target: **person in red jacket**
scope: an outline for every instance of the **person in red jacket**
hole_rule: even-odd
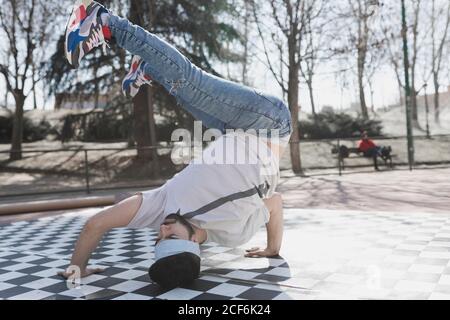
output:
[[[362,139],[359,141],[358,146],[359,151],[363,153],[365,157],[368,157],[373,158],[374,162],[374,166],[375,170],[379,170],[377,162],[377,157],[382,155],[381,154],[381,147],[377,146],[372,140],[368,138],[368,134],[365,130],[362,134]]]

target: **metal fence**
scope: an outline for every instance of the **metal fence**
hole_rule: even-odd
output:
[[[183,164],[173,163],[171,156],[173,149],[180,146],[169,144],[164,146],[140,148],[85,148],[81,146],[61,149],[23,149],[23,160],[13,161],[8,161],[10,150],[0,150],[0,198],[28,195],[28,196],[76,192],[91,193],[95,191],[119,189],[144,188],[158,186],[183,168]],[[316,170],[327,170],[333,174],[342,174],[337,155],[332,153],[333,148],[344,145],[350,148],[356,147],[358,139],[327,139],[325,140],[301,140],[300,145],[302,167],[306,172]],[[425,137],[415,137],[415,144],[416,166],[423,165],[450,164],[450,134],[440,136],[433,136],[429,139]],[[407,145],[405,137],[374,137],[375,142],[380,145],[392,147],[394,169],[398,166],[407,164]],[[358,168],[368,168],[373,166],[372,160],[360,157],[351,157],[345,160],[346,172],[358,172]],[[143,161],[137,158],[138,152],[150,152],[157,155],[157,161]],[[280,161],[280,169],[289,170],[291,166],[289,149]],[[188,158],[192,153],[183,151]]]
[[[182,166],[174,164],[166,160],[174,146],[160,146],[156,147],[134,148],[78,148],[22,150],[22,160],[12,161],[7,160],[11,151],[0,151],[0,198],[23,195],[40,195],[58,193],[83,192],[89,194],[95,191],[155,186],[162,183],[166,177],[180,170]],[[156,150],[158,157],[157,161],[146,161],[138,159],[138,152],[151,152]],[[156,172],[154,169],[157,162],[161,163],[162,172]]]

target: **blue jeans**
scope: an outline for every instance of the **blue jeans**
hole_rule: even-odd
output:
[[[212,75],[200,69],[194,65],[174,47],[163,40],[140,27],[132,24],[126,19],[111,14],[109,25],[113,37],[118,45],[133,54],[141,57],[147,63],[146,72],[176,98],[180,105],[197,119],[203,122],[204,127],[217,129],[224,133],[229,129],[278,130],[280,138],[290,137],[291,132],[291,116],[288,108],[281,100],[273,96],[261,93],[256,90]]]

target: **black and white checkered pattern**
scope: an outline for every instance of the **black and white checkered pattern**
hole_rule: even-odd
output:
[[[82,280],[81,286],[72,288],[56,274],[67,266],[76,240],[87,218],[100,209],[88,209],[75,213],[0,226],[0,299],[187,299],[256,299],[260,300],[291,299],[450,299],[450,214],[404,213],[375,213],[347,211],[285,209],[285,232],[281,257],[274,259],[251,259],[243,257],[246,248],[265,243],[265,233],[262,229],[247,246],[233,249],[213,244],[202,246],[202,276],[189,286],[168,291],[164,291],[150,281],[147,271],[153,260],[153,246],[156,232],[147,229],[143,230],[117,229],[108,233],[92,256],[91,265],[108,267],[104,273],[90,276]]]

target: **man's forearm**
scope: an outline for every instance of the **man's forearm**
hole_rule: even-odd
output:
[[[138,194],[122,201],[114,206],[101,211],[96,215],[90,218],[83,229],[76,244],[74,252],[71,261],[71,265],[78,266],[83,274],[88,264],[89,258],[98,245],[103,235],[110,230],[114,228],[126,227],[136,214],[142,202],[142,195]]]
[[[266,202],[266,204],[270,212],[270,217],[269,221],[266,225],[267,233],[267,249],[275,254],[278,254],[281,248],[283,233],[283,223],[284,225],[283,216],[283,207],[281,195],[277,194],[272,198]]]
[[[266,226],[267,232],[267,249],[275,254],[279,254],[280,249],[281,249],[283,233],[283,216],[282,209],[280,209],[271,213],[270,219]]]
[[[76,244],[74,252],[72,256],[71,263],[69,263],[73,266],[78,266],[82,272],[86,269],[89,260],[92,253],[96,248],[102,237],[104,233],[98,229],[88,224],[85,225],[85,226]]]

